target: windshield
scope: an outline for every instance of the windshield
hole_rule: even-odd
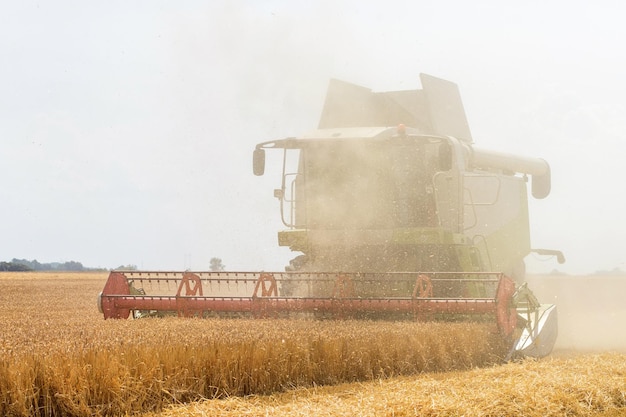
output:
[[[333,141],[310,144],[301,151],[299,173],[296,179],[296,221],[299,227],[327,229],[377,229],[381,228],[431,226],[435,221],[435,212],[432,179],[438,165],[439,140],[393,139],[382,141]]]

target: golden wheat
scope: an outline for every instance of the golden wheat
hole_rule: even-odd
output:
[[[185,319],[104,320],[97,312],[95,300],[105,281],[106,274],[25,274],[0,274],[0,323],[3,327],[0,345],[0,415],[115,415],[162,409],[167,405],[235,395],[267,394],[295,387],[334,384],[425,372],[472,368],[497,361],[503,355],[503,347],[488,324],[340,321],[219,319]]]
[[[223,417],[248,416],[351,416],[370,417],[381,416],[468,417],[513,416],[528,417],[593,416],[614,417],[623,415],[626,407],[626,354],[608,353],[564,358],[552,358],[539,361],[530,360],[493,367],[457,372],[426,374],[327,387],[301,388],[284,393],[269,396],[233,397],[223,400],[208,400],[174,408],[158,414],[163,417],[188,416],[219,416]]]
[[[498,416],[505,415],[536,416],[615,416],[626,409],[626,354],[610,354],[531,360],[494,367],[483,367],[497,361],[503,350],[489,326],[477,324],[345,321],[176,319],[103,320],[94,302],[106,279],[106,274],[60,274],[2,273],[0,277],[0,415],[14,416],[93,415],[124,415],[153,411],[167,416],[190,415],[295,415]],[[344,385],[352,381],[372,381]]]

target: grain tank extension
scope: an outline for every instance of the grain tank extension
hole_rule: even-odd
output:
[[[527,183],[534,198],[546,198],[550,191],[550,169],[547,161],[475,148],[456,84],[421,74],[422,90],[379,92],[336,80],[331,80],[318,129],[301,136],[259,143],[253,153],[254,175],[264,175],[267,150],[282,152],[282,181],[273,194],[278,198],[284,229],[278,232],[278,244],[294,251],[294,257],[284,272],[157,273],[113,271],[99,301],[106,318],[128,317],[131,311],[147,314],[164,311],[176,312],[180,315],[245,314],[260,316],[308,313],[314,316],[444,320],[488,320],[494,322],[503,337],[512,340],[512,353],[541,357],[549,354],[557,336],[556,306],[539,303],[524,282],[524,258],[531,252]],[[541,254],[554,254],[562,262],[562,253],[539,248]],[[160,289],[173,283],[168,295]]]

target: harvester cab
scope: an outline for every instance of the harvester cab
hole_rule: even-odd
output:
[[[550,167],[544,160],[482,150],[474,146],[456,84],[422,74],[423,90],[378,93],[339,81],[331,81],[319,129],[299,137],[260,143],[254,151],[254,174],[262,175],[265,168],[265,149],[284,150],[282,184],[273,194],[280,199],[282,221],[287,229],[278,233],[279,244],[303,253],[292,268],[309,270],[404,271],[503,271],[521,283],[523,279],[523,259],[531,252],[526,183],[531,176],[532,196],[543,199],[550,193]]]
[[[474,146],[457,86],[451,82],[421,74],[422,90],[380,92],[332,79],[318,129],[297,138],[289,138],[259,143],[253,153],[253,174],[264,175],[267,149],[283,151],[282,181],[273,194],[280,200],[280,215],[285,228],[278,232],[278,243],[297,254],[283,272],[112,272],[98,303],[106,318],[124,318],[137,310],[151,314],[166,311],[186,315],[243,314],[262,316],[293,313],[335,317],[402,318],[437,320],[486,319],[497,324],[498,331],[512,344],[511,353],[540,357],[549,354],[557,338],[556,306],[540,304],[524,283],[524,258],[531,252],[529,226],[527,186],[530,177],[532,196],[544,199],[550,192],[550,167],[544,160],[482,150]],[[557,251],[541,249],[542,253],[562,255]]]

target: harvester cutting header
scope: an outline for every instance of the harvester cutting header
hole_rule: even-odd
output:
[[[477,149],[473,142],[456,84],[421,74],[422,90],[378,92],[332,79],[318,129],[297,138],[287,138],[257,144],[253,157],[254,175],[264,175],[266,150],[280,150],[283,154],[282,181],[273,194],[280,200],[280,216],[286,228],[278,232],[278,243],[297,253],[284,272],[216,272],[157,273],[113,271],[99,299],[105,318],[160,314],[166,311],[186,315],[249,314],[262,317],[292,314],[330,317],[489,320],[495,322],[502,336],[512,341],[512,352],[538,357],[548,355],[556,339],[556,306],[540,304],[524,282],[524,258],[531,252],[528,211],[527,182],[531,182],[531,194],[536,198],[546,198],[550,191],[550,167],[544,160]],[[561,252],[541,249],[537,252],[557,255],[561,263]]]

